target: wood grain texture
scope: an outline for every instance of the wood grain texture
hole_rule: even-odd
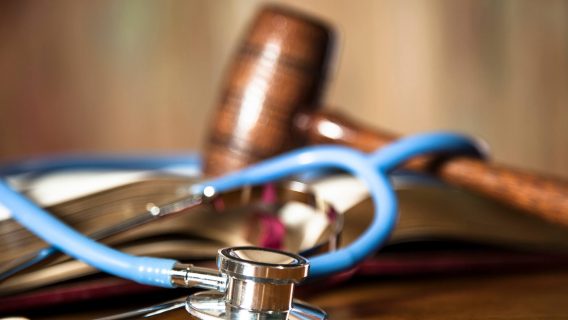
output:
[[[228,74],[206,147],[205,158],[205,172],[209,175],[217,175],[238,169],[296,146],[297,142],[292,139],[292,122],[295,115],[299,110],[316,103],[324,81],[331,37],[329,29],[324,23],[282,8],[270,6],[260,11],[241,44]]]
[[[433,173],[449,183],[478,193],[533,214],[555,223],[561,223],[568,226],[568,182],[554,177],[549,177],[476,159],[462,157],[447,159],[441,162],[431,157],[421,157],[407,162],[406,167],[410,169],[425,171]],[[296,122],[297,130],[303,132],[310,143],[338,143],[352,146],[367,152],[375,150],[396,139],[396,135],[386,132],[369,128],[352,121],[337,113],[323,112],[301,115],[301,120]]]
[[[496,164],[486,163],[475,159],[457,158],[444,162],[437,170],[438,176],[453,184],[479,193],[494,199],[521,209],[527,212],[535,214],[547,220],[568,226],[568,182],[554,177],[547,177],[537,174]]]
[[[461,277],[438,277],[372,280],[368,279],[342,286],[341,290],[329,290],[309,297],[308,301],[321,307],[329,313],[330,319],[380,319],[384,320],[445,319],[514,319],[518,320],[539,319],[565,319],[568,314],[568,306],[565,302],[565,298],[568,293],[568,272],[559,270],[555,271],[548,270],[543,272],[537,272],[485,275]]]

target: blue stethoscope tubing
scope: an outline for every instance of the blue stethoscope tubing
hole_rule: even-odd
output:
[[[397,219],[397,201],[387,173],[413,157],[426,154],[455,153],[480,156],[477,142],[463,135],[442,132],[417,135],[401,139],[368,155],[349,148],[337,146],[317,146],[297,150],[254,165],[234,173],[193,186],[198,193],[209,186],[214,188],[216,192],[224,192],[246,185],[256,185],[276,180],[292,174],[302,173],[308,170],[332,168],[345,170],[364,182],[375,205],[375,211],[373,221],[363,234],[351,244],[339,250],[310,258],[309,277],[320,277],[343,271],[353,267],[385,243],[394,227]],[[0,210],[7,210],[13,218],[36,235],[68,255],[85,262],[102,271],[144,284],[171,288],[171,271],[177,261],[170,259],[132,256],[110,248],[87,237],[66,225],[13,189],[5,182],[0,179]],[[96,166],[96,162],[89,165]]]

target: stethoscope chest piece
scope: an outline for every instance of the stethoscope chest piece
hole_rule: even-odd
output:
[[[307,276],[309,265],[308,261],[302,257],[294,254],[275,250],[253,247],[234,247],[220,250],[217,261],[219,271],[227,277],[226,292],[212,291],[199,292],[187,298],[186,309],[190,314],[199,319],[325,319],[326,315],[323,310],[300,301],[293,299],[294,286]]]

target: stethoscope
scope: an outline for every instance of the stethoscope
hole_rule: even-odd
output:
[[[428,154],[464,154],[480,156],[479,146],[474,140],[462,135],[450,133],[431,133],[407,137],[368,155],[349,148],[337,146],[318,146],[301,149],[273,158],[219,178],[188,186],[189,197],[161,207],[151,208],[150,216],[160,216],[222,193],[244,186],[262,184],[281,179],[293,174],[301,174],[307,171],[333,169],[346,171],[362,181],[367,187],[375,207],[374,217],[370,225],[359,238],[344,248],[307,259],[295,254],[274,250],[252,247],[240,247],[220,249],[217,260],[218,270],[197,267],[169,259],[133,256],[114,250],[83,235],[66,225],[13,189],[4,181],[0,181],[0,208],[33,233],[57,249],[102,271],[143,284],[162,287],[195,287],[211,290],[192,295],[182,304],[190,314],[201,319],[325,319],[325,313],[317,308],[293,300],[294,285],[306,278],[319,278],[350,269],[367,257],[384,243],[395,226],[397,215],[397,202],[388,174],[412,157]],[[157,164],[151,159],[122,159],[125,161],[80,162],[69,161],[32,164],[33,169],[40,171],[68,167],[99,166],[151,167]],[[4,172],[23,172],[22,167],[14,167]]]

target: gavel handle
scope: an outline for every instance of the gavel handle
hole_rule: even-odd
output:
[[[568,182],[555,178],[542,176],[472,158],[462,157],[454,157],[436,165],[434,173],[443,180],[453,185],[467,189],[541,217],[552,222],[558,223],[568,226]],[[397,135],[368,128],[360,125],[339,114],[324,111],[324,112],[305,113],[298,116],[295,122],[296,129],[303,133],[310,144],[331,143],[348,145],[367,152],[372,151],[396,139]],[[425,157],[408,162],[405,167],[416,170],[427,171],[432,168],[432,160]]]

